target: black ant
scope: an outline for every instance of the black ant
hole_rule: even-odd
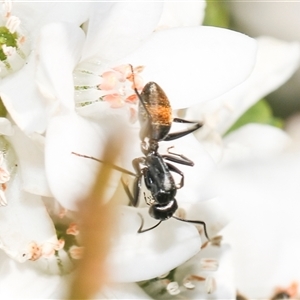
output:
[[[112,166],[113,168],[122,172],[136,177],[132,196],[127,186],[122,182],[125,190],[130,199],[132,206],[136,207],[139,201],[142,182],[142,178],[144,178],[145,185],[151,194],[151,200],[144,197],[147,204],[150,206],[149,211],[150,216],[160,221],[155,225],[143,230],[144,221],[142,217],[142,223],[138,231],[140,233],[148,231],[155,228],[163,221],[172,217],[178,220],[191,223],[203,225],[206,238],[209,239],[204,221],[187,220],[174,216],[178,206],[175,196],[178,189],[182,188],[184,184],[184,173],[167,161],[171,161],[177,163],[193,167],[194,163],[183,155],[170,152],[168,147],[168,154],[162,155],[158,153],[159,141],[169,141],[180,138],[202,127],[201,123],[189,121],[183,119],[177,118],[172,119],[172,109],[169,101],[166,95],[160,86],[154,82],[147,83],[140,94],[135,85],[133,67],[130,65],[132,73],[132,78],[134,90],[139,100],[139,109],[138,114],[141,127],[140,131],[141,147],[144,156],[134,159],[132,163],[137,174],[133,173],[117,166]],[[191,128],[179,132],[169,133],[171,128],[172,122],[194,124]],[[176,184],[171,172],[178,173],[181,177],[180,183]],[[89,156],[82,155],[72,152],[73,154],[84,157],[93,159],[102,163],[102,161]]]

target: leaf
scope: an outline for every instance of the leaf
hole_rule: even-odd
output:
[[[1,97],[0,99],[0,117],[6,117],[7,111],[3,103]]]
[[[267,124],[275,127],[282,128],[283,126],[283,120],[274,116],[271,108],[267,101],[264,99],[262,99],[255,104],[246,111],[231,127],[225,134],[224,136],[228,135],[231,132],[247,124],[252,123]]]
[[[203,23],[203,25],[208,26],[212,26],[226,28],[230,28],[230,18],[228,9],[225,2],[219,1],[206,1],[205,17]]]

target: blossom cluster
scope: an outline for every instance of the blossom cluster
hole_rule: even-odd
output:
[[[285,42],[268,37],[251,38],[235,31],[202,25],[205,12],[205,2],[180,3],[169,2],[14,2],[6,0],[1,8],[0,38],[0,95],[2,103],[0,122],[0,256],[1,263],[0,296],[4,298],[53,298],[62,299],[67,296],[70,279],[85,251],[79,220],[80,210],[93,187],[112,136],[121,150],[114,162],[116,167],[106,183],[103,201],[117,203],[117,232],[111,239],[111,248],[107,258],[109,282],[94,297],[98,299],[235,299],[237,294],[252,297],[271,297],[273,293],[285,293],[290,297],[298,296],[297,286],[300,281],[299,271],[295,270],[284,278],[284,265],[280,270],[281,276],[271,278],[266,282],[261,277],[270,274],[268,267],[275,261],[268,260],[268,253],[259,250],[265,244],[251,245],[252,232],[273,244],[270,234],[279,246],[280,240],[263,229],[278,228],[292,249],[300,249],[291,233],[283,231],[280,221],[273,223],[278,214],[264,225],[268,204],[280,213],[282,202],[271,204],[266,191],[273,189],[272,199],[278,199],[273,185],[260,187],[262,176],[252,176],[255,171],[270,177],[274,169],[259,169],[262,163],[277,161],[277,168],[283,171],[280,155],[291,150],[293,142],[290,136],[280,128],[265,124],[247,124],[235,130],[229,131],[239,118],[258,101],[287,81],[298,67],[300,58],[300,45],[295,42]],[[152,204],[145,185],[141,183],[140,207],[130,207],[129,194],[136,180],[132,160],[144,156],[141,148],[139,114],[139,95],[145,83],[155,81],[162,87],[169,99],[173,116],[201,123],[202,127],[193,133],[172,141],[160,141],[159,153],[167,155],[171,152],[194,161],[194,166],[178,165],[184,176],[184,186],[177,190],[176,198],[179,208],[175,213],[180,219],[205,221],[209,241],[202,226],[170,218],[152,230],[138,234],[142,219],[149,228],[156,222],[149,216],[148,206]],[[186,130],[185,124],[173,124],[171,131]],[[288,256],[287,247],[282,247],[276,259]],[[298,158],[293,157],[291,161],[297,175]],[[258,196],[250,189],[251,184],[262,195]],[[239,177],[240,171],[249,184],[245,184]],[[292,195],[287,202],[297,207]],[[264,271],[252,270],[256,266],[262,267]],[[283,178],[275,176],[275,183]],[[243,273],[247,265],[249,272]]]

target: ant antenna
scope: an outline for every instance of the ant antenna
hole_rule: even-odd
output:
[[[196,224],[200,224],[202,225],[204,229],[204,233],[207,239],[210,241],[210,237],[209,239],[207,232],[206,223],[204,221],[188,220],[177,217],[173,215],[172,217],[180,221],[191,223]]]
[[[91,156],[83,155],[85,154],[81,154],[74,152],[72,152],[70,153],[80,157],[91,159],[98,162],[106,164],[112,168],[118,171],[132,176],[137,177],[137,175],[135,173],[131,172],[130,171],[118,166],[113,164],[109,162],[106,162]]]
[[[141,102],[144,109],[147,114],[149,119],[152,120],[152,116],[148,110],[144,102],[144,101],[141,96],[136,87],[135,81],[134,70],[132,65],[130,63],[129,65],[131,69],[132,74],[133,88],[140,101]]]
[[[174,216],[172,216],[174,219],[185,222],[196,224],[201,224],[203,226],[205,235],[208,240],[209,242],[210,240],[210,239],[207,233],[206,223],[203,221],[190,220],[182,219],[178,217]],[[151,227],[146,229],[142,229],[144,225],[144,220],[143,216],[139,213],[138,214],[141,219],[141,224],[137,232],[139,233],[143,233],[151,230],[157,227],[161,224],[163,220],[161,220],[155,225]]]
[[[132,72],[131,76],[132,75],[133,88],[137,95],[139,95],[139,94],[136,87],[135,81],[134,70],[132,65],[130,63],[129,65],[131,69],[131,74]]]
[[[138,214],[140,217],[142,222],[140,227],[137,232],[139,233],[143,233],[151,230],[157,227],[161,224],[162,220],[161,220],[155,225],[149,228],[145,229],[142,230],[144,224],[144,220],[143,216],[139,213]]]

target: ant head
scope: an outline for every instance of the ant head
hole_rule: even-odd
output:
[[[158,190],[153,187],[152,187],[151,191],[156,204],[156,205],[160,205],[162,207],[166,207],[164,208],[168,209],[168,205],[174,201],[176,202],[176,200],[173,200],[175,196],[177,191],[176,189],[169,191],[164,191]]]
[[[158,220],[162,220],[160,221],[166,220],[172,217],[178,207],[177,203],[178,202],[174,199],[167,203],[161,204],[154,204],[150,206],[149,211],[150,216]]]

